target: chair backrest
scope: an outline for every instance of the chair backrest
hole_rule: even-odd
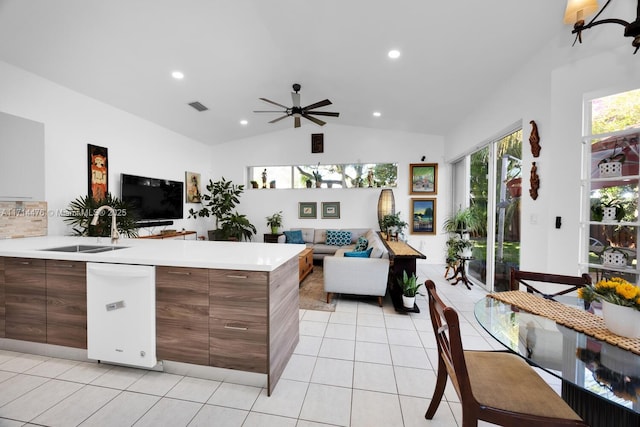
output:
[[[425,284],[427,288],[428,292],[430,316],[435,335],[440,359],[439,362],[443,363],[461,401],[468,401],[472,396],[471,388],[461,340],[458,314],[453,308],[446,306],[437,294],[434,282],[431,280],[426,280]]]
[[[537,293],[548,299],[553,299],[557,296],[566,294],[588,285],[592,284],[592,279],[587,273],[580,276],[573,276],[550,274],[518,270],[511,268],[510,290],[519,290],[521,284],[525,286],[528,292],[533,293]],[[566,288],[554,293],[545,293],[537,289],[532,285],[525,281],[529,281],[550,283],[568,286]]]

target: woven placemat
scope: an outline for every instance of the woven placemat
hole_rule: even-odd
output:
[[[562,325],[634,353],[640,355],[640,339],[623,337],[615,334],[606,329],[604,321],[601,317],[583,310],[565,305],[559,302],[542,298],[530,293],[522,291],[505,291],[491,294],[487,296],[515,306],[528,312],[548,318]]]

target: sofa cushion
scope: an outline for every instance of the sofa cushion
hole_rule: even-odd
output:
[[[315,229],[313,237],[313,242],[314,244],[321,243],[325,243],[326,241],[326,234],[327,230],[325,229]]]
[[[375,240],[369,241],[369,246],[372,250],[370,257],[373,258],[381,258],[385,251],[383,244],[380,240],[376,238]]]
[[[354,251],[344,252],[344,257],[354,257],[369,258],[373,248],[371,248],[361,251]]]
[[[305,242],[303,239],[301,230],[293,230],[289,231],[284,231],[284,233],[286,237],[286,243],[300,244],[304,244]]]
[[[351,231],[335,230],[327,230],[326,237],[326,244],[329,245],[342,246],[351,244]]]
[[[368,245],[368,241],[364,236],[360,236],[357,241],[356,244],[354,251],[362,251],[367,249]]]

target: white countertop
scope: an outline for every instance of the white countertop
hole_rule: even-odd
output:
[[[26,238],[0,240],[0,256],[81,261],[128,264],[185,267],[231,269],[261,271],[272,271],[293,257],[297,257],[300,252],[305,249],[305,245],[244,242],[234,242],[179,240],[131,239],[121,238],[115,246],[124,247],[124,249],[95,253],[57,252],[44,250],[45,249],[80,244],[91,245],[112,246],[108,237],[43,236]]]

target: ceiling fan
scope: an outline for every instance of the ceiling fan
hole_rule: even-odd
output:
[[[269,111],[254,111],[254,113],[284,113],[284,115],[269,122],[270,123],[274,123],[291,116],[294,116],[294,127],[297,128],[301,126],[300,121],[300,117],[303,117],[321,126],[327,123],[311,115],[339,117],[339,112],[311,111],[311,110],[333,104],[327,99],[314,103],[304,107],[300,107],[300,93],[301,85],[296,83],[292,85],[294,92],[291,93],[293,105],[292,107],[287,107],[283,105],[265,98],[258,98],[261,100],[280,107],[285,110]]]

